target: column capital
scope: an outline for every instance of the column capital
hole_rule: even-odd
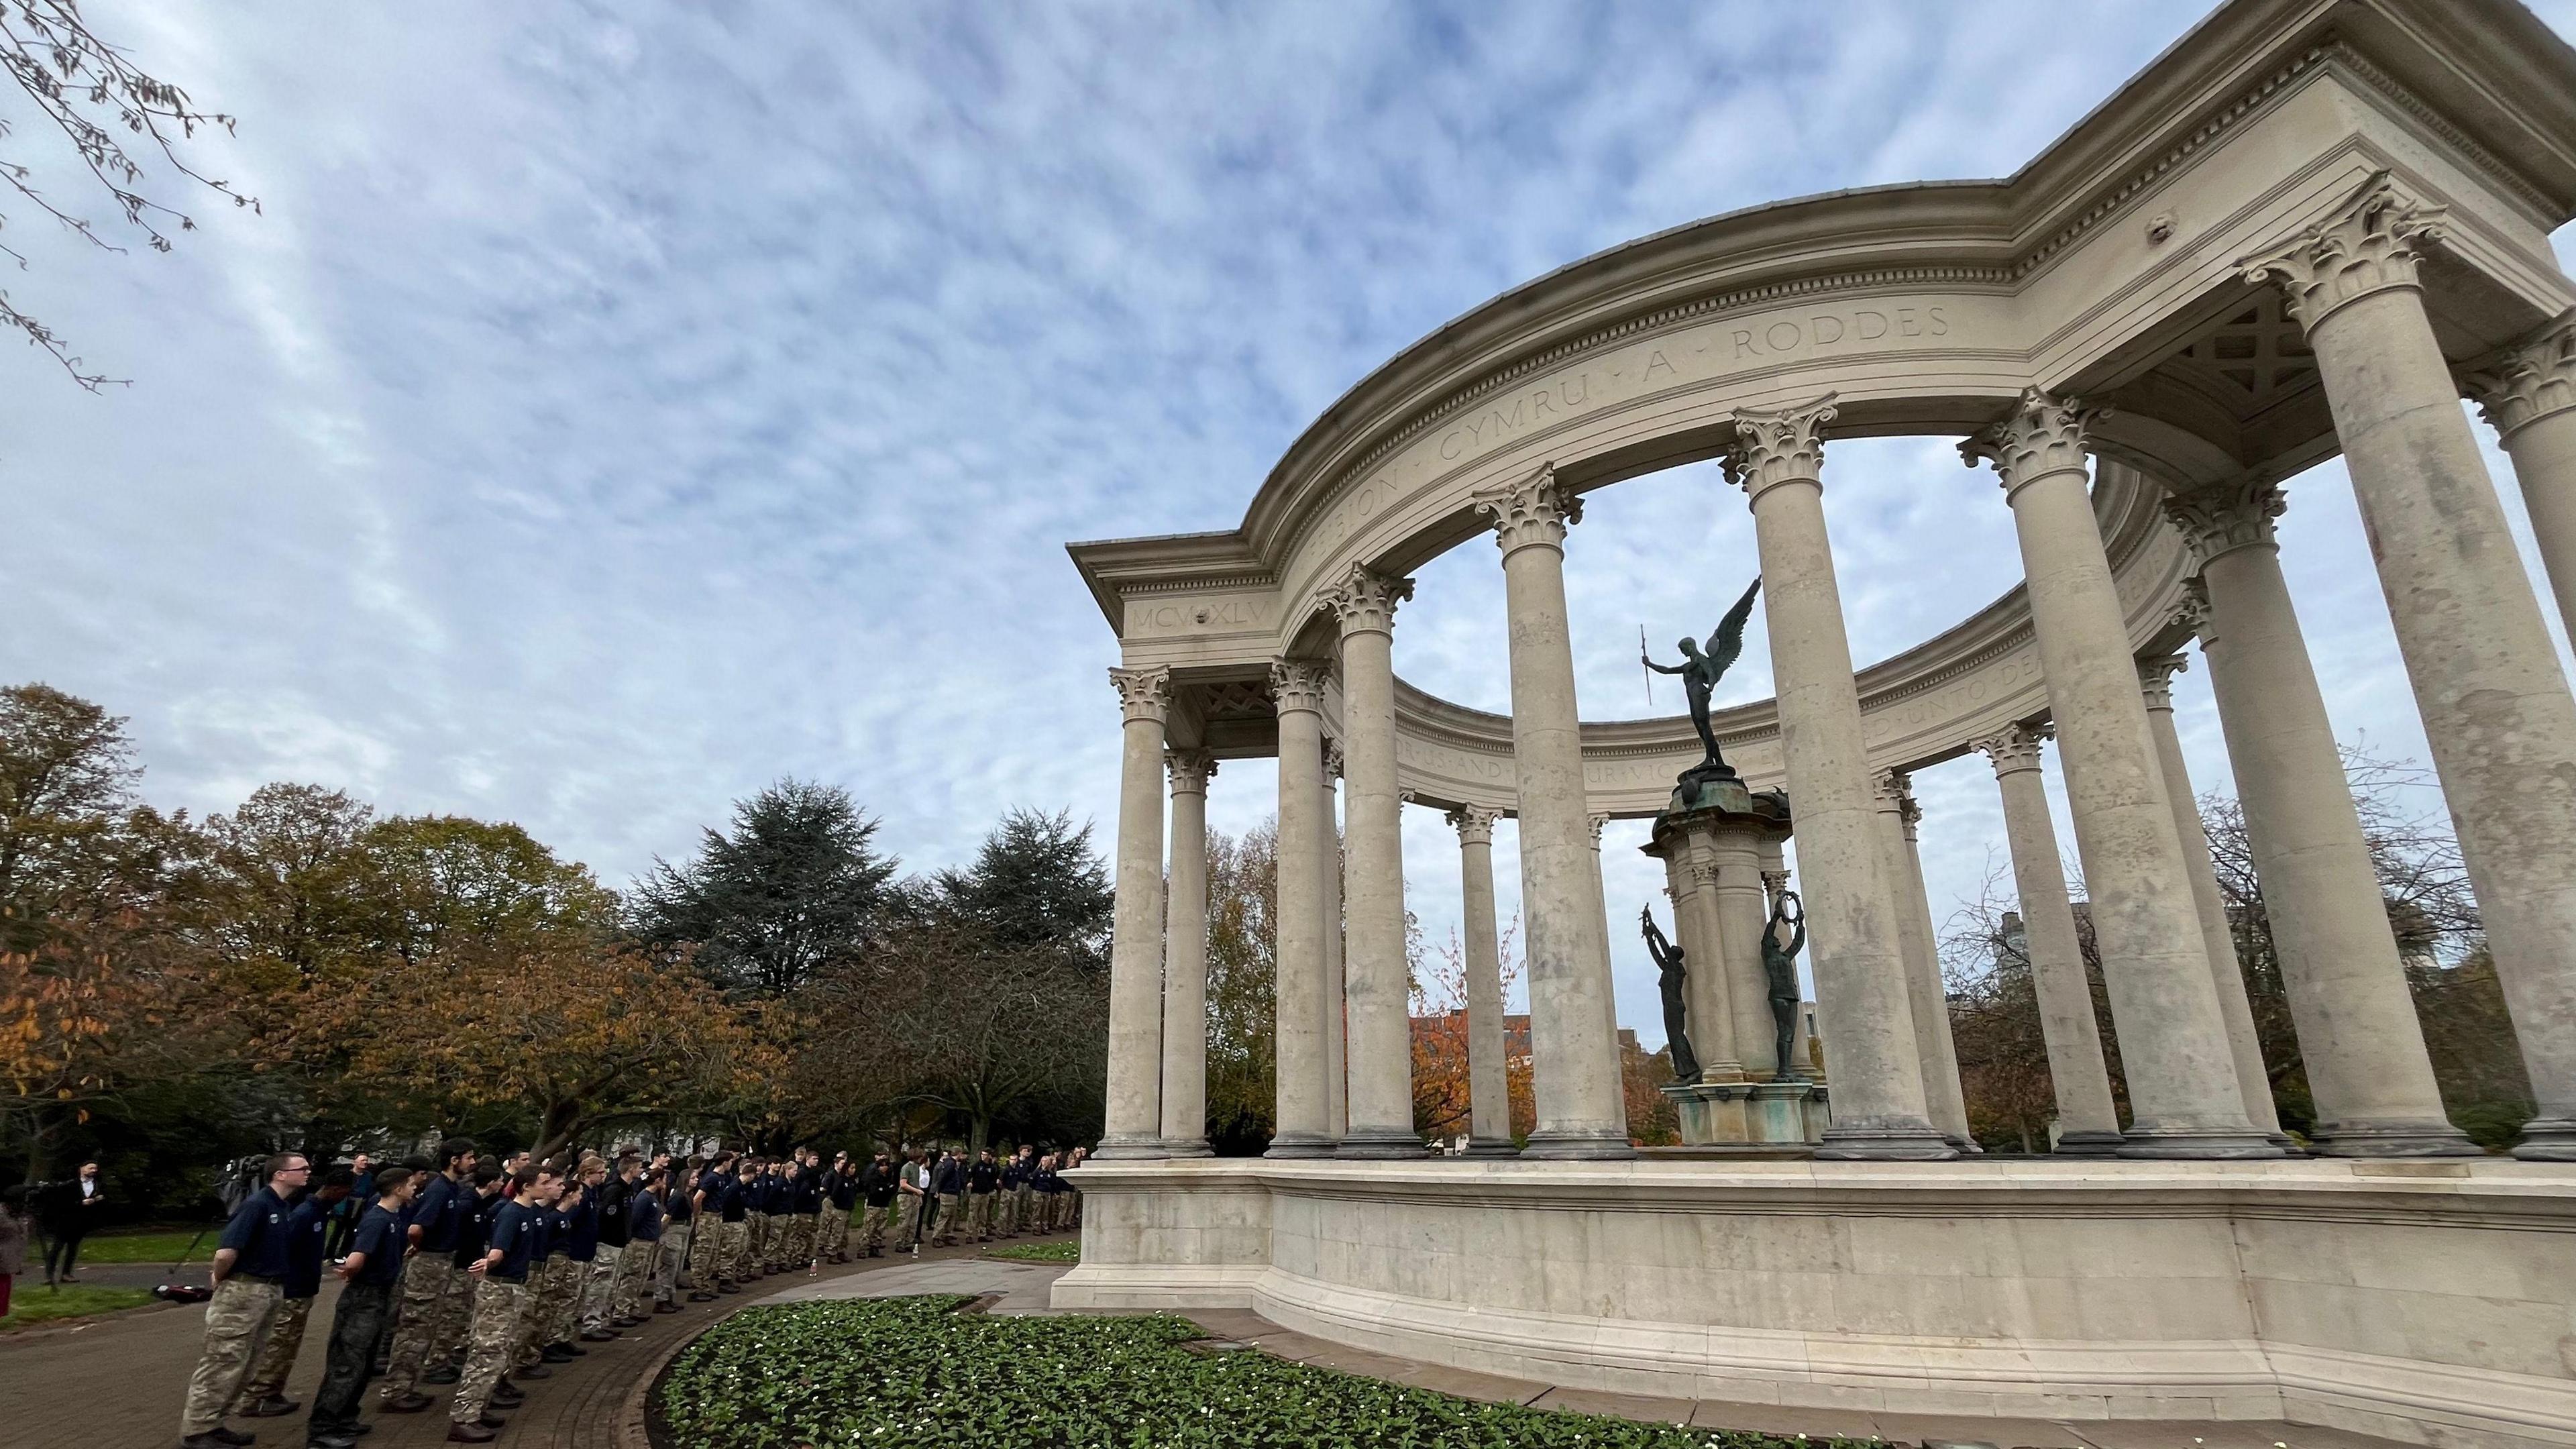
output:
[[[2505,353],[2492,367],[2467,373],[2462,380],[2485,419],[2502,438],[2535,421],[2576,407],[2576,309],[2571,309],[2548,324],[2531,340]]]
[[[2179,654],[2137,659],[2137,669],[2146,709],[2171,711],[2173,707],[2170,692],[2172,679],[2188,668],[2188,658]]]
[[[1166,750],[1165,759],[1170,793],[1174,795],[1192,794],[1204,796],[1207,792],[1210,779],[1217,773],[1218,763],[1212,753],[1204,750]]]
[[[2415,288],[2422,244],[2446,234],[2446,208],[2419,203],[2402,195],[2386,169],[2375,172],[2331,218],[2308,228],[2280,250],[2239,259],[2238,274],[2248,284],[2277,283],[2293,316],[2310,332],[2332,312],[2360,298],[2394,288]]]
[[[1159,724],[1166,720],[1173,697],[1171,673],[1168,667],[1157,666],[1142,668],[1111,668],[1107,673],[1121,700],[1124,720],[1131,723],[1146,719]]]
[[[2214,636],[2213,624],[2214,613],[2204,577],[2196,573],[2183,580],[2182,597],[2170,618],[2171,623],[2188,631],[2206,649]]]
[[[1697,887],[1714,887],[1721,879],[1722,867],[1718,861],[1701,852],[1693,852],[1684,863],[1684,874]]]
[[[2042,763],[2042,744],[2054,735],[2053,726],[2045,722],[2013,724],[1998,732],[1972,741],[1972,747],[1987,755],[1998,779],[2012,773],[2040,770]]]
[[[2021,488],[2045,476],[2086,470],[2089,426],[2108,414],[2108,409],[2085,406],[2080,400],[2055,398],[2034,385],[2023,389],[2010,415],[1960,443],[1963,465],[1973,468],[1981,461],[1992,461],[2008,503]]]
[[[1590,835],[1591,847],[1596,853],[1602,849],[1604,828],[1611,817],[1605,813],[1593,813],[1587,815]]]
[[[1329,665],[1319,661],[1279,657],[1272,660],[1270,679],[1275,712],[1282,714],[1297,711],[1320,713],[1330,675]]]
[[[1910,792],[1910,774],[1893,769],[1884,769],[1874,773],[1870,778],[1875,808],[1882,813],[1893,813],[1903,817],[1913,804]]]
[[[1738,435],[1738,441],[1719,457],[1727,482],[1745,490],[1749,505],[1770,489],[1783,483],[1802,481],[1821,488],[1822,427],[1836,416],[1835,393],[1829,393],[1809,403],[1779,410],[1738,409],[1731,415]]]
[[[2286,493],[2276,483],[2239,481],[2168,496],[2161,505],[2166,516],[2183,534],[2201,564],[2245,547],[2276,546],[2273,521],[2286,511]]]
[[[1523,547],[1544,546],[1561,551],[1568,529],[1582,519],[1582,498],[1558,480],[1552,463],[1548,462],[1518,482],[1481,490],[1471,496],[1471,507],[1494,527],[1498,546],[1506,557]]]
[[[1391,635],[1394,616],[1399,603],[1413,597],[1415,586],[1413,579],[1385,574],[1362,564],[1353,564],[1341,583],[1322,592],[1321,604],[1337,616],[1342,636],[1371,632]]]
[[[1445,818],[1457,832],[1461,846],[1474,845],[1488,845],[1492,843],[1494,825],[1502,816],[1502,811],[1467,805],[1446,812]]]
[[[1322,770],[1327,781],[1345,778],[1346,752],[1343,744],[1340,740],[1327,737],[1322,743]]]

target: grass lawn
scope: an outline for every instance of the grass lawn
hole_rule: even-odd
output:
[[[1280,1360],[1252,1351],[1203,1352],[1185,1346],[1202,1335],[1194,1325],[1174,1316],[1031,1318],[958,1313],[964,1297],[926,1296],[891,1300],[826,1301],[750,1308],[718,1323],[677,1357],[656,1395],[668,1440],[695,1449],[791,1449],[795,1446],[976,1443],[989,1449],[1101,1449],[1137,1445],[1246,1449],[1387,1446],[1441,1449],[1887,1449],[1864,1440],[1799,1441],[1485,1403]]]
[[[177,1260],[197,1235],[195,1228],[172,1230],[143,1230],[93,1234],[82,1240],[80,1263],[144,1263],[166,1265]],[[220,1231],[220,1226],[208,1228],[190,1260],[201,1264],[211,1259]]]
[[[988,1248],[986,1255],[997,1258],[1056,1264],[1072,1264],[1080,1261],[1080,1247],[1078,1239],[1061,1241],[1018,1244]]]
[[[32,1284],[22,1281],[13,1286],[10,1314],[0,1317],[0,1333],[40,1324],[119,1311],[153,1302],[149,1289],[78,1284],[47,1289],[40,1280]]]

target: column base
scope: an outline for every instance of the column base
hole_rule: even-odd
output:
[[[1266,1158],[1322,1158],[1335,1156],[1339,1140],[1315,1134],[1281,1134],[1276,1136],[1262,1155]]]
[[[2166,1131],[2133,1127],[2116,1155],[2122,1158],[2193,1160],[2234,1160],[2277,1159],[2295,1155],[2274,1143],[2267,1135],[2256,1131]]]
[[[1212,1148],[1204,1138],[1184,1139],[1167,1139],[1165,1141],[1166,1155],[1173,1159],[1194,1158],[1208,1158],[1214,1156]]]
[[[1628,1160],[1637,1157],[1637,1151],[1624,1134],[1614,1134],[1604,1131],[1543,1131],[1532,1133],[1520,1155],[1527,1158],[1557,1160]]]
[[[1172,1155],[1160,1137],[1132,1136],[1112,1136],[1103,1138],[1091,1157],[1101,1160],[1150,1160],[1163,1159]]]
[[[1983,1149],[1972,1137],[1964,1138],[1945,1135],[1943,1139],[1961,1156],[1983,1155]]]
[[[2079,1131],[2061,1134],[2051,1155],[2082,1157],[2115,1157],[2127,1139],[2116,1132]]]
[[[2312,1151],[2318,1156],[2373,1158],[2482,1157],[2484,1151],[2444,1119],[2318,1124],[2310,1136]]]
[[[1499,1139],[1472,1139],[1461,1155],[1466,1158],[1515,1158],[1521,1155],[1521,1149],[1517,1147],[1507,1138]]]
[[[1888,1121],[1839,1123],[1827,1128],[1813,1154],[1818,1161],[1954,1161],[1959,1154],[1930,1123],[1913,1118]]]
[[[2576,1118],[2564,1117],[2534,1118],[2525,1125],[2520,1139],[2512,1150],[2512,1156],[2519,1160],[2551,1162],[2576,1162]]]
[[[1355,1128],[1342,1138],[1334,1155],[1341,1158],[1393,1160],[1421,1159],[1429,1155],[1424,1140],[1412,1132],[1389,1129]]]

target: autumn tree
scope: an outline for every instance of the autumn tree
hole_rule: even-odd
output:
[[[177,189],[257,210],[257,200],[182,160],[182,148],[201,130],[219,128],[229,136],[236,122],[229,114],[199,110],[182,89],[145,71],[123,50],[94,33],[74,0],[14,0],[0,7],[0,60],[24,97],[25,108],[69,144],[71,163],[59,168],[78,190],[97,189],[152,251],[169,252],[172,232],[195,230],[195,218],[146,188],[156,167],[177,180]],[[125,249],[97,231],[79,202],[35,178],[34,169],[15,158],[0,162],[0,179],[13,189],[25,210],[47,217],[102,251],[121,253]],[[95,391],[110,379],[87,371],[58,334],[0,292],[0,324],[17,330],[65,369],[80,386]],[[0,136],[28,145],[14,121],[0,118]],[[27,259],[15,249],[0,245],[0,251],[24,268]]]
[[[1464,947],[1454,929],[1448,941],[1427,953],[1415,952],[1410,1001],[1416,1129],[1428,1138],[1454,1137],[1470,1130],[1472,1105],[1471,1061]],[[1517,917],[1499,933],[1500,989],[1506,1001],[1525,965],[1515,952]],[[1512,1073],[1506,1032],[1506,1092],[1510,1094]],[[1526,1061],[1520,1070],[1521,1090],[1527,1092]]]
[[[696,856],[683,867],[660,861],[634,889],[628,927],[643,941],[664,947],[693,945],[698,967],[730,991],[773,997],[790,994],[830,963],[859,955],[886,905],[898,862],[875,847],[879,825],[840,788],[787,778],[736,804],[730,831],[705,830]]]
[[[539,1157],[629,1123],[665,1119],[774,1076],[781,1053],[764,1039],[752,1009],[732,1004],[687,965],[581,931],[556,929],[532,938],[466,942],[410,969],[381,973],[331,1006],[328,1029],[348,1046],[348,1067],[401,1107],[449,1123],[479,1111],[529,1111]]]
[[[1276,826],[1266,821],[1238,838],[1211,830],[1208,845],[1210,907],[1207,1088],[1208,1140],[1220,1156],[1258,1155],[1275,1133],[1276,1033]]]
[[[51,1145],[95,1109],[141,1087],[184,1080],[215,1061],[226,1038],[219,1022],[192,1022],[177,1031],[181,1016],[206,1000],[201,962],[173,905],[172,880],[187,874],[198,840],[185,817],[164,817],[134,797],[136,770],[123,722],[92,703],[39,684],[0,689],[0,1079],[9,1082],[5,1136],[23,1143],[30,1175],[43,1175]]]

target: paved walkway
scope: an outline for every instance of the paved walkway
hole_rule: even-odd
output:
[[[1466,1372],[1332,1345],[1279,1327],[1247,1311],[1203,1311],[1189,1316],[1211,1334],[1279,1357],[1476,1399],[1783,1435],[1868,1437],[1971,1449],[2404,1449],[2390,1440],[2274,1422],[2003,1420],[1664,1399],[1590,1391]],[[762,1291],[663,1316],[529,1386],[530,1397],[497,1442],[501,1449],[640,1449],[641,1389],[687,1338],[749,1304],[942,1293],[995,1296],[994,1313],[1047,1313],[1047,1292],[1066,1267],[987,1258],[976,1248],[951,1248],[767,1280]],[[173,1443],[181,1389],[201,1344],[201,1315],[183,1309],[145,1309],[78,1327],[0,1337],[0,1440],[14,1449],[92,1449]],[[445,1439],[443,1405],[419,1416],[376,1415],[368,1449],[424,1449]],[[327,1287],[288,1392],[307,1401],[319,1379],[331,1290]],[[232,1422],[259,1431],[263,1445],[301,1445],[304,1421],[300,1418]]]
[[[203,1345],[203,1313],[184,1306],[155,1306],[80,1324],[0,1335],[0,1443],[11,1449],[144,1449],[175,1444],[184,1385]],[[760,1289],[656,1317],[614,1342],[587,1344],[588,1356],[557,1367],[551,1379],[527,1384],[529,1398],[494,1444],[499,1449],[632,1449],[637,1391],[688,1338],[741,1307],[793,1297],[854,1295],[879,1279],[937,1285],[887,1288],[868,1297],[921,1292],[1006,1292],[1034,1281],[1013,1269],[1036,1274],[1039,1298],[1062,1268],[981,1258],[978,1247],[955,1247],[825,1269],[818,1275],[787,1274],[765,1280]],[[377,1414],[371,1387],[366,1415],[378,1428],[364,1440],[369,1449],[424,1449],[446,1442],[445,1400],[419,1415]],[[288,1396],[308,1404],[321,1378],[337,1280],[325,1286],[289,1384]],[[306,1422],[300,1414],[288,1418],[227,1421],[257,1435],[262,1446],[301,1446]],[[939,1273],[981,1266],[994,1286],[951,1288]]]

